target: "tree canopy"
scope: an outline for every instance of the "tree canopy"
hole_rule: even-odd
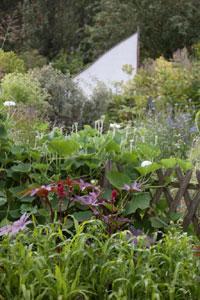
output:
[[[71,0],[47,0],[43,1],[37,0],[18,0],[14,1],[6,0],[2,0],[0,4],[0,47],[6,50],[14,50],[20,52],[36,49],[43,55],[51,59],[57,56],[61,51],[65,51],[70,55],[77,54],[82,57],[84,63],[91,62],[105,51],[121,40],[126,38],[136,31],[140,27],[141,51],[142,58],[149,57],[156,58],[162,55],[166,57],[170,57],[174,51],[185,46],[189,48],[194,43],[200,40],[200,1],[196,0],[126,0],[122,1],[116,0],[79,0],[75,1]]]

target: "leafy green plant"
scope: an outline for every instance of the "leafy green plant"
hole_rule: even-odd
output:
[[[143,143],[139,143],[136,147],[130,148],[130,143],[123,130],[102,134],[99,130],[87,127],[83,130],[74,132],[70,135],[64,136],[61,130],[55,129],[49,133],[37,138],[34,148],[22,145],[17,145],[12,141],[8,142],[5,127],[2,126],[2,145],[1,164],[2,172],[1,191],[6,198],[2,196],[1,220],[16,219],[21,212],[31,212],[44,222],[48,220],[48,210],[51,209],[51,219],[53,219],[55,212],[59,212],[62,205],[62,219],[69,214],[80,214],[80,219],[89,218],[84,210],[90,210],[94,213],[90,206],[81,202],[85,199],[97,201],[100,210],[94,211],[101,220],[103,215],[105,220],[112,223],[115,218],[128,218],[125,223],[136,222],[138,227],[148,229],[167,227],[171,220],[166,204],[163,208],[151,206],[151,189],[156,189],[154,172],[161,168],[167,169],[176,167],[178,165],[184,170],[191,168],[190,164],[177,158],[164,159],[160,160],[158,149]],[[95,181],[91,190],[82,192],[76,191],[73,195],[73,202],[67,198],[63,202],[56,198],[56,194],[50,194],[50,199],[45,198],[38,202],[38,198],[22,197],[24,190],[38,188],[42,186],[53,186],[56,193],[59,181],[65,180],[68,175],[73,179],[80,179],[89,182]],[[111,189],[116,189],[118,195],[114,206],[111,205]],[[138,195],[134,193],[134,183],[142,186]],[[97,197],[96,193],[97,187],[100,193]],[[75,196],[81,198],[75,200]],[[111,232],[116,230],[112,228]]]
[[[6,101],[10,101],[10,100],[21,103],[32,105],[35,105],[39,107],[45,104],[45,100],[46,100],[48,96],[46,92],[42,89],[38,80],[29,74],[13,73],[11,74],[7,74],[3,79],[1,83],[1,89],[2,91],[0,97],[1,102]]]
[[[31,73],[34,78],[37,78],[41,85],[47,92],[49,96],[48,101],[50,107],[47,112],[48,117],[54,125],[61,126],[65,126],[66,130],[70,130],[74,123],[78,123],[79,128],[87,124],[89,125],[92,124],[103,115],[106,111],[111,97],[109,92],[104,85],[101,85],[96,88],[91,98],[92,99],[87,99],[82,92],[69,76],[68,74],[63,74],[58,70],[55,69],[51,66],[45,66],[41,69],[34,69]]]
[[[48,101],[50,107],[47,112],[48,117],[54,125],[58,125],[62,126],[64,125],[70,129],[74,122],[82,122],[82,112],[85,100],[85,99],[81,92],[69,77],[68,75],[65,75],[51,66],[45,66],[41,69],[36,69],[31,72],[32,76],[38,80],[43,89],[45,89],[49,96]]]
[[[25,66],[23,60],[18,57],[13,51],[6,52],[1,49],[0,50],[0,79],[6,74],[15,72],[24,73],[25,71]]]
[[[199,72],[199,68],[198,63],[187,60],[187,63],[174,60],[168,61],[162,57],[161,57],[153,61],[151,60],[146,62],[143,67],[139,70],[138,74],[124,86],[124,96],[130,98],[132,97],[138,110],[145,110],[147,107],[149,97],[154,101],[154,107],[159,110],[167,107],[167,105],[178,106],[181,108],[185,108],[186,104],[190,109],[192,103],[198,105],[199,91],[199,80],[197,75]]]
[[[139,236],[137,245],[134,241],[135,237],[130,232],[126,231],[109,236],[105,232],[104,225],[99,221],[90,221],[78,226],[74,219],[75,233],[69,231],[65,225],[54,224],[43,226],[33,226],[33,230],[28,230],[24,233],[20,233],[15,237],[4,237],[1,242],[0,261],[1,274],[0,279],[0,296],[5,299],[55,299],[59,297],[65,299],[133,299],[190,299],[197,300],[199,296],[199,259],[194,256],[192,252],[193,242],[191,238],[177,230],[172,229],[162,240],[149,248],[145,247],[145,236]]]
[[[8,134],[10,138],[15,141],[15,145],[23,145],[27,144],[28,148],[34,147],[37,139],[37,135],[46,133],[49,129],[49,124],[46,119],[46,114],[39,109],[38,105],[29,105],[21,103],[18,103],[12,110],[11,107],[4,107],[4,112],[7,116],[7,124]],[[46,105],[44,105],[42,109],[46,109]]]
[[[23,60],[25,64],[27,70],[28,69],[34,69],[32,68],[40,67],[40,68],[47,64],[48,61],[46,57],[40,54],[38,50],[36,49],[30,49],[30,50],[22,52],[20,55],[20,56]]]
[[[72,53],[68,54],[64,49],[62,49],[57,56],[53,59],[52,66],[60,71],[65,74],[69,73],[71,75],[77,74],[83,67],[83,60],[80,54],[81,53]]]

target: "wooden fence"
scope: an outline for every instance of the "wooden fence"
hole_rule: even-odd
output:
[[[200,203],[200,172],[198,169],[196,172],[196,183],[190,183],[193,174],[192,170],[189,170],[184,173],[178,166],[174,169],[169,169],[165,171],[161,169],[156,171],[157,177],[156,183],[155,192],[152,196],[152,203],[157,204],[164,195],[167,201],[170,213],[173,212],[177,212],[180,205],[183,201],[185,204],[185,209],[183,221],[183,229],[186,230],[191,223],[194,225],[194,229],[197,235],[200,237],[200,221],[198,217],[198,210]],[[173,182],[169,180],[169,176],[173,174],[174,181]],[[172,189],[177,189],[176,194],[172,193]]]

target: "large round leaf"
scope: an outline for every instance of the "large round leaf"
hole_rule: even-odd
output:
[[[125,215],[128,215],[134,213],[137,209],[141,209],[143,210],[149,207],[151,198],[149,193],[137,193],[139,194],[134,194],[131,200],[132,201],[129,201],[125,208]]]
[[[76,142],[72,140],[57,139],[53,139],[55,140],[50,141],[49,146],[49,150],[52,152],[56,153],[61,156],[68,156],[72,154],[78,150],[79,148],[79,144]]]
[[[116,171],[111,171],[107,173],[106,176],[110,183],[111,184],[115,187],[120,189],[121,188],[126,184],[127,184],[131,183],[131,179],[124,173],[123,173]]]

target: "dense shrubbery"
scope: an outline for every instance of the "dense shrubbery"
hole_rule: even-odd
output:
[[[41,67],[40,68],[47,64],[48,61],[46,57],[42,56],[37,49],[30,49],[32,50],[22,52],[20,56],[23,60],[25,64],[27,70],[28,69],[32,69],[37,67]]]
[[[144,142],[149,145],[155,146],[159,147],[160,151],[160,156],[163,158],[174,156],[183,158],[187,158],[188,154],[194,138],[197,134],[197,129],[194,123],[193,117],[190,113],[178,111],[176,111],[173,115],[170,109],[166,112],[162,111],[159,113],[147,113],[136,119],[132,121],[133,125],[133,129],[129,128],[130,134],[133,140],[133,144],[136,145],[139,143]]]
[[[45,66],[41,69],[36,69],[31,72],[32,76],[38,80],[43,88],[46,90],[49,96],[48,101],[50,107],[47,114],[52,123],[56,125],[63,126],[69,129],[76,121],[81,127],[85,124],[92,124],[97,119],[101,117],[106,112],[111,96],[107,89],[103,86],[97,87],[90,99],[86,98],[78,87],[67,74],[64,74],[50,66]]]
[[[81,71],[82,68],[83,70],[83,60],[80,54],[78,53],[71,53],[69,56],[65,50],[61,50],[57,56],[54,59],[52,63],[53,67],[61,71],[62,73],[67,74],[67,73],[72,74],[70,75],[76,74]]]
[[[133,80],[127,83],[125,87],[125,96],[132,97],[136,106],[141,109],[146,109],[149,97],[151,97],[154,102],[155,108],[161,109],[165,107],[170,104],[171,106],[177,105],[184,110],[186,105],[187,106],[192,109],[191,104],[198,105],[199,97],[200,96],[199,91],[200,82],[199,81],[199,63],[191,63],[186,56],[182,64],[175,61],[173,62],[166,61],[164,58],[158,58],[155,62],[151,62],[143,67]]]
[[[38,80],[43,88],[46,90],[49,96],[48,103],[49,101],[50,108],[48,112],[48,115],[52,123],[66,126],[71,127],[74,122],[81,122],[82,114],[83,107],[86,100],[79,89],[73,82],[68,75],[65,75],[51,66],[45,66],[41,69],[36,69],[31,72],[32,76]]]
[[[62,131],[58,129],[46,134],[42,133],[35,138],[35,148],[30,145],[18,145],[8,138],[4,124],[1,124],[1,196],[1,216],[2,224],[18,217],[22,212],[29,211],[43,221],[49,221],[48,211],[45,207],[43,200],[38,198],[37,192],[33,198],[26,192],[42,185],[50,188],[45,195],[50,197],[48,201],[55,210],[60,211],[58,199],[51,192],[51,184],[56,190],[62,182],[69,176],[73,179],[82,179],[89,183],[89,189],[84,189],[83,195],[75,185],[72,198],[65,193],[61,203],[63,216],[74,213],[78,219],[82,220],[91,216],[89,204],[80,202],[86,197],[95,202],[96,210],[105,202],[106,211],[100,214],[107,218],[119,217],[126,218],[125,223],[137,223],[138,227],[148,230],[159,227],[168,227],[171,217],[168,211],[166,202],[164,201],[161,208],[151,206],[151,189],[154,189],[154,178],[153,173],[160,168],[172,168],[178,165],[184,170],[192,167],[188,162],[175,158],[161,160],[162,156],[158,145],[152,145],[138,140],[134,145],[131,129],[116,130],[113,126],[113,130],[102,135],[102,119],[98,130],[87,127],[81,131],[76,130],[70,135],[63,135]],[[112,202],[111,189],[117,189],[114,206],[109,206]],[[150,160],[150,165],[141,167],[141,161]],[[174,218],[180,219],[183,215],[177,214]],[[133,190],[140,193],[132,194]],[[76,202],[79,196],[78,207]],[[96,181],[91,185],[92,180]]]
[[[0,51],[0,79],[3,78],[4,75],[8,73],[19,72],[19,73],[23,73],[25,72],[25,68],[24,61],[18,57],[15,53],[11,51],[9,52],[4,52],[1,48]]]
[[[165,1],[149,0],[124,0],[122,3],[118,0],[80,0],[72,3],[68,0],[64,0],[57,2],[35,0],[34,2],[27,0],[16,0],[14,4],[10,1],[2,0],[0,4],[0,46],[7,50],[14,50],[18,52],[23,52],[34,48],[38,50],[40,54],[44,55],[50,59],[55,58],[62,49],[68,53],[69,60],[74,57],[74,53],[83,58],[84,64],[90,62],[112,46],[134,33],[139,28],[141,33],[140,40],[141,56],[156,58],[162,55],[169,58],[177,49],[186,46],[190,49],[191,45],[198,42],[199,36],[200,5],[198,0]],[[61,60],[59,64],[65,70],[65,61],[63,67]]]
[[[22,103],[27,104],[31,106],[41,107],[45,102],[46,99],[47,101],[47,93],[42,89],[38,80],[34,77],[27,73],[23,74],[19,73],[10,73],[5,76],[2,80],[1,85],[1,93],[0,98],[1,102],[8,101],[13,101],[17,103]]]

